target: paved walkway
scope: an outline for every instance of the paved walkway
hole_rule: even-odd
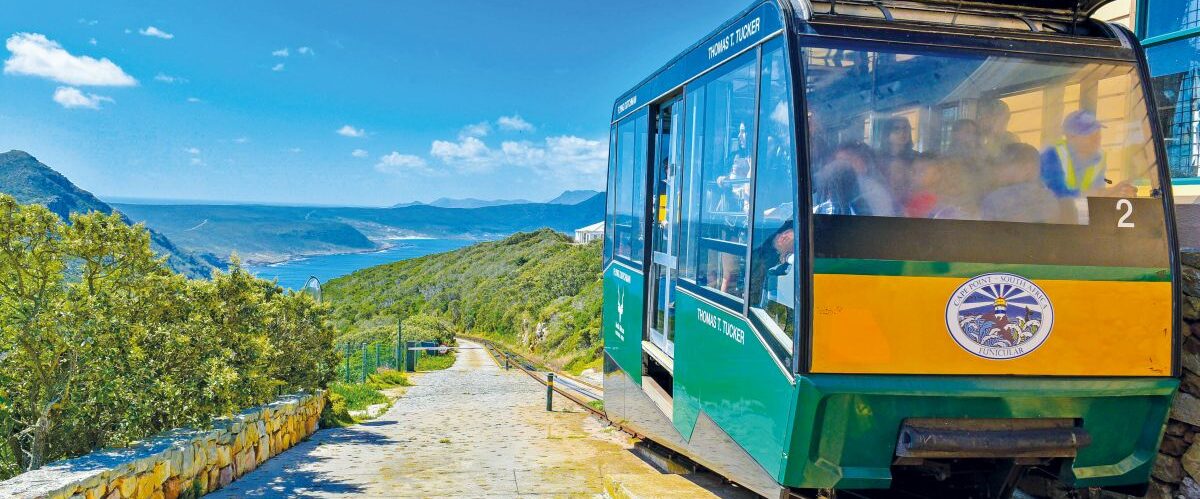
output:
[[[628,450],[628,442],[620,433],[606,427],[566,400],[556,399],[555,413],[545,413],[545,388],[518,370],[503,371],[483,349],[463,349],[451,369],[421,374],[413,378],[415,385],[385,414],[374,420],[347,428],[320,431],[309,440],[267,462],[227,488],[205,497],[564,497],[596,497],[601,493],[603,473],[657,473]],[[463,347],[479,346],[460,339]]]

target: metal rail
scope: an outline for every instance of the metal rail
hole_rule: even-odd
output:
[[[582,387],[578,384],[587,384],[580,381],[565,377],[555,372],[556,383],[550,383],[545,375],[529,359],[501,348],[491,341],[479,338],[468,338],[483,345],[485,349],[497,364],[503,366],[507,364],[523,372],[543,385],[552,387],[553,391],[559,394],[578,405],[593,415],[626,433],[637,438],[644,437],[608,419],[604,411],[600,410],[588,403],[592,401],[603,401],[602,394]]]

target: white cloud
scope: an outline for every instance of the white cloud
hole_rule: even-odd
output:
[[[275,72],[280,72],[284,70],[284,64],[282,63],[278,63],[272,67],[271,70]]]
[[[250,138],[242,136],[244,137],[239,137],[232,140],[232,142],[236,143],[237,144],[245,144],[250,142]]]
[[[116,101],[108,97],[89,93],[86,94],[79,89],[74,87],[58,87],[53,95],[53,100],[65,108],[76,108],[99,109],[101,102],[107,102],[111,103]]]
[[[462,128],[459,134],[459,138],[470,137],[486,137],[491,131],[491,124],[485,121],[479,123],[468,125]]]
[[[462,171],[471,172],[488,172],[496,166],[496,155],[485,143],[478,138],[469,136],[461,138],[456,142],[436,140],[431,144],[430,154],[441,161]]]
[[[194,147],[186,147],[188,148],[184,148],[184,152],[185,152],[192,155],[199,155],[201,152],[198,148]]]
[[[543,176],[582,181],[584,185],[589,182],[602,182],[607,168],[607,147],[603,141],[586,139],[575,136],[556,136],[547,138],[540,144],[527,141],[507,141],[501,144],[502,160],[504,164],[531,169]]]
[[[534,130],[534,126],[522,118],[518,115],[513,115],[511,116],[503,116],[497,119],[497,124],[502,130],[511,131],[528,132]]]
[[[361,149],[356,149],[351,152],[351,156],[357,158],[365,158],[369,155],[368,151]]]
[[[271,52],[271,55],[275,57],[289,57],[290,53],[289,52],[289,48],[285,47]]]
[[[302,46],[297,48],[297,53],[301,55],[314,55],[314,54],[313,50],[309,47],[305,46]]]
[[[88,56],[75,56],[66,51],[60,44],[37,33],[16,33],[7,39],[6,47],[12,54],[4,63],[4,73],[42,77],[70,85],[113,86],[130,86],[138,84],[136,80],[107,58],[96,59]]]
[[[205,164],[203,160],[201,158],[197,157],[193,157],[189,159],[189,164],[193,166],[204,166]]]
[[[94,46],[98,44],[98,43],[97,39],[93,37],[89,39],[88,43]]]
[[[427,163],[423,158],[414,155],[402,154],[396,151],[392,151],[391,153],[380,157],[378,162],[375,166],[376,170],[383,173],[402,175],[408,173],[415,173],[423,175],[430,175],[436,172],[429,168]]]
[[[366,133],[364,129],[357,129],[352,126],[348,124],[335,131],[338,134],[347,137],[353,137],[358,138],[365,137]]]
[[[293,148],[288,149],[288,152],[295,154],[303,151],[302,149],[297,147],[293,147]]]
[[[154,37],[164,39],[172,39],[176,36],[174,34],[168,33],[154,26],[150,26],[141,29],[137,32],[143,36],[147,36]]]
[[[155,75],[154,80],[157,81],[170,84],[179,83],[186,83],[189,81],[185,78],[179,77],[165,74],[165,73],[160,72]]]
[[[99,21],[93,19],[91,20],[83,18],[79,18],[77,23],[81,24],[91,26],[97,25]]]
[[[127,34],[131,34],[132,32],[132,30],[128,28],[126,28],[125,30],[124,28],[124,33]]]
[[[196,97],[189,97],[185,100],[190,103],[199,103],[203,102],[202,100]]]

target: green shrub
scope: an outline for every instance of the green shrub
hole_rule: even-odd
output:
[[[306,294],[291,293],[247,273],[235,260],[228,272],[216,272],[210,280],[189,280],[170,271],[150,248],[150,235],[141,225],[129,226],[119,214],[72,215],[68,225],[42,205],[18,205],[11,197],[0,194],[0,282],[20,284],[0,286],[0,443],[0,479],[18,472],[36,469],[48,462],[86,453],[97,447],[120,447],[171,428],[208,425],[212,418],[268,402],[281,393],[322,388],[333,376],[338,358],[332,347],[335,333],[328,306],[319,304]]]
[[[391,369],[381,369],[375,373],[369,376],[369,383],[378,388],[382,389],[386,388],[411,386],[411,382],[407,378],[405,374],[399,371]]]
[[[335,394],[344,399],[347,411],[357,411],[366,410],[369,406],[388,402],[388,398],[377,389],[367,384],[348,384],[347,383],[330,383],[329,388],[330,392]]]
[[[452,366],[455,362],[456,354],[451,352],[441,355],[428,355],[423,353],[417,356],[416,371],[433,371],[446,369]]]
[[[355,419],[350,415],[347,406],[345,397],[338,393],[331,390],[327,394],[326,403],[321,415],[320,424],[321,428],[338,428],[348,426],[356,423]]]

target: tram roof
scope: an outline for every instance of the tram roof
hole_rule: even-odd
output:
[[[962,12],[1020,19],[1029,24],[1027,17],[1073,21],[1087,18],[1102,6],[1114,0],[1014,0],[992,1],[964,0],[815,0],[757,0],[747,8],[733,16],[713,31],[683,51],[618,98],[613,106],[612,122],[616,122],[687,81],[783,29],[786,24],[784,16],[794,16],[798,22],[808,22],[815,14],[826,19],[833,17],[826,13],[843,6],[871,6],[885,12],[889,9],[919,9],[953,13]],[[752,36],[740,36],[739,31],[746,32],[747,23],[752,23],[756,18],[761,23],[754,26]],[[733,39],[732,48],[723,49],[717,45]]]

